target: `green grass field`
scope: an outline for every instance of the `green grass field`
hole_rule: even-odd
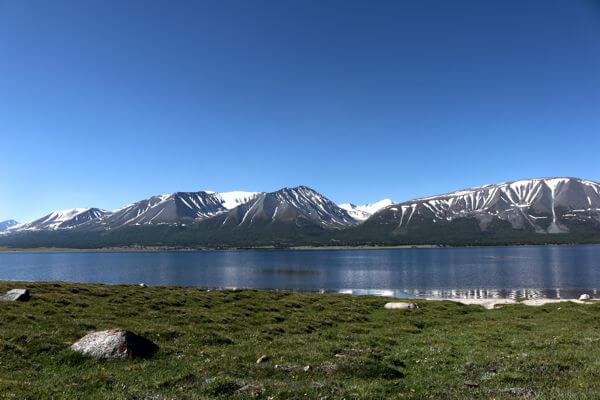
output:
[[[0,399],[199,399],[209,398],[326,399],[600,399],[600,305],[552,304],[536,308],[517,304],[490,311],[450,302],[417,302],[421,308],[415,311],[384,310],[385,298],[326,294],[306,294],[266,291],[211,291],[171,287],[110,286],[85,284],[0,282],[0,292],[17,287],[29,287],[32,299],[24,303],[0,302]],[[152,340],[161,348],[151,360],[102,361],[86,358],[69,350],[70,344],[88,332],[115,327],[129,329]],[[255,364],[262,354],[269,356],[267,362]]]

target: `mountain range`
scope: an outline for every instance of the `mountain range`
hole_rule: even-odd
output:
[[[576,178],[537,178],[488,185],[397,203],[389,199],[366,205],[336,204],[323,195],[306,186],[286,188],[273,192],[232,192],[216,193],[211,191],[183,192],[154,196],[112,211],[95,208],[80,208],[53,212],[34,221],[18,224],[14,220],[0,222],[0,246],[23,246],[92,247],[137,245],[152,246],[233,247],[314,245],[409,244],[475,244],[600,242],[600,183]]]

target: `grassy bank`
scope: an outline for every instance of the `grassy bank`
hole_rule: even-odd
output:
[[[469,306],[448,302],[418,302],[420,309],[412,312],[382,309],[386,298],[322,294],[302,294],[266,291],[210,291],[165,287],[110,286],[81,284],[0,282],[0,292],[17,287],[29,287],[33,298],[27,303],[0,303],[0,399],[195,399],[199,398],[348,399],[396,398],[401,399],[596,399],[600,397],[600,304],[582,306],[569,303],[552,304],[537,308],[515,305],[489,311],[477,306]],[[115,327],[129,329],[154,341],[161,348],[154,358],[146,360],[100,361],[84,358],[70,351],[69,345],[87,332]],[[270,358],[264,363],[256,364],[256,359],[265,354]]]

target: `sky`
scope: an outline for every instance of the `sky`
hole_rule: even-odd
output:
[[[178,191],[229,190],[271,191],[298,185],[309,185],[334,201],[361,204],[389,197],[397,202],[484,184],[532,177],[573,176],[600,181],[600,1],[579,0],[437,1],[262,0],[176,1],[62,1],[0,0],[0,219],[32,220],[56,209],[93,206],[111,210],[156,194]]]

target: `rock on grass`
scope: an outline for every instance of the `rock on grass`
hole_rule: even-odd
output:
[[[256,360],[256,364],[260,364],[265,362],[268,361],[268,357],[267,355],[263,355]]]
[[[79,340],[72,345],[71,349],[75,351],[91,357],[110,359],[143,358],[151,357],[158,350],[158,346],[149,340],[129,331],[121,329],[112,329],[108,330],[90,333]]]
[[[29,300],[30,296],[28,289],[14,289],[10,290],[5,294],[1,296],[0,297],[0,301],[25,301]]]
[[[418,308],[417,304],[412,303],[400,302],[389,302],[384,305],[384,308],[389,309],[410,310],[414,310]]]

